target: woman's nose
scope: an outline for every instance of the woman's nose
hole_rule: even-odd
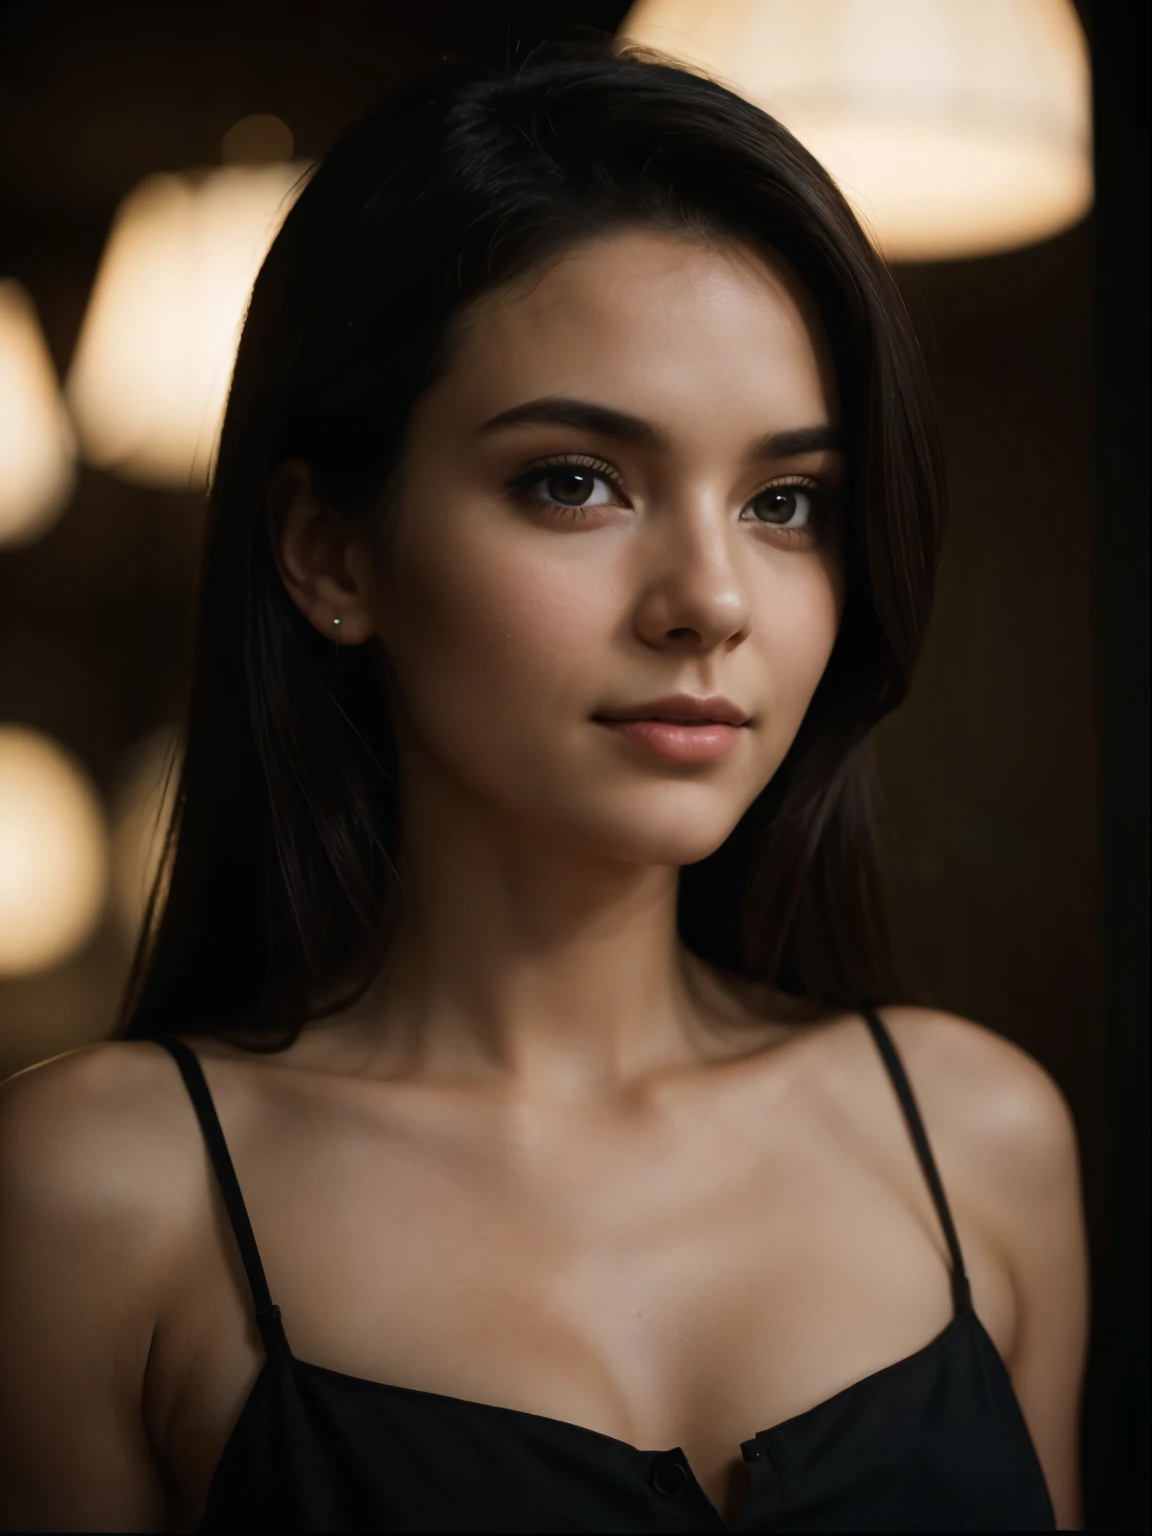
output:
[[[703,514],[672,520],[653,532],[647,548],[640,553],[640,588],[634,622],[637,633],[649,646],[677,645],[690,650],[704,652],[738,643],[747,632],[750,618],[750,595],[727,529],[719,526],[716,516]]]

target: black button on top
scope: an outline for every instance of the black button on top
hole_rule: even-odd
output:
[[[651,1469],[650,1478],[652,1486],[661,1494],[670,1497],[680,1496],[686,1489],[689,1481],[687,1472],[684,1467],[671,1456],[665,1455],[655,1459]]]

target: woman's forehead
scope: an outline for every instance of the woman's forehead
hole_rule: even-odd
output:
[[[516,340],[526,334],[598,324],[631,341],[639,333],[658,334],[705,323],[712,331],[729,316],[736,331],[747,323],[770,330],[807,330],[815,315],[801,285],[782,262],[735,242],[708,242],[669,232],[626,228],[578,244],[477,300],[470,329],[489,338],[505,335]]]
[[[701,415],[768,412],[777,425],[781,410],[797,416],[796,426],[834,413],[826,344],[818,320],[790,275],[747,250],[707,245],[644,230],[588,242],[523,282],[486,298],[469,320],[444,381],[443,402],[481,420],[533,398],[555,395],[603,401],[641,415],[691,413]]]

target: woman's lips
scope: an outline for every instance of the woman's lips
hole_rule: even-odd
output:
[[[682,763],[705,763],[720,759],[733,750],[743,728],[715,722],[685,724],[653,719],[619,720],[598,719],[595,723],[623,738],[643,751],[650,752],[668,761]]]

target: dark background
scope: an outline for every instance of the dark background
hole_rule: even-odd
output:
[[[1147,5],[1120,0],[1083,1],[1096,78],[1098,206],[1087,220],[1059,237],[1004,256],[896,268],[930,363],[947,443],[952,509],[936,615],[912,699],[878,733],[899,947],[918,1000],[979,1020],[1017,1041],[1048,1067],[1069,1099],[1080,1131],[1094,1270],[1094,1331],[1085,1418],[1087,1516],[1092,1529],[1147,1529],[1147,95]],[[444,49],[492,53],[587,26],[616,31],[627,0],[391,0],[386,4],[189,0],[12,0],[0,8],[0,275],[20,278],[34,298],[58,370],[65,374],[115,205],[147,172],[218,162],[223,132],[254,111],[278,114],[295,134],[296,158],[313,159],[376,94],[432,66]],[[67,744],[111,797],[129,748],[149,730],[179,718],[187,684],[203,498],[137,489],[85,468],[68,512],[34,545],[0,552],[0,721],[28,723]],[[80,956],[46,976],[0,983],[0,1076],[108,1032],[128,957],[111,921]]]

